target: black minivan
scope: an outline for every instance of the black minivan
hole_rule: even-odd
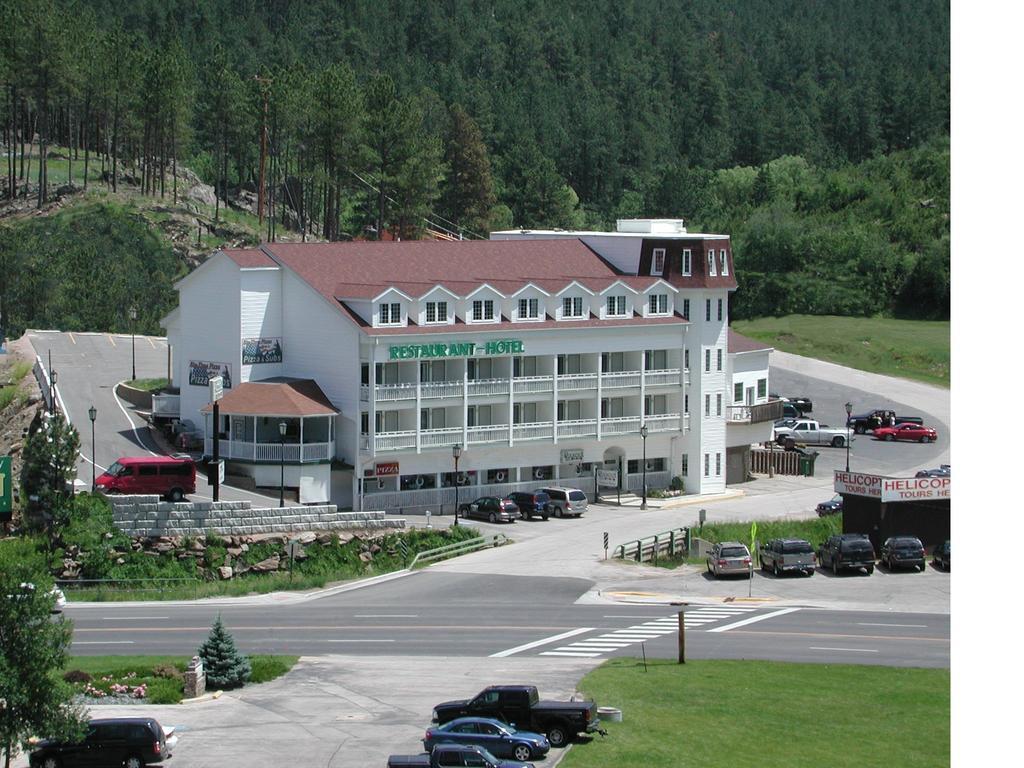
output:
[[[83,740],[77,743],[65,743],[47,740],[41,741],[29,755],[30,768],[121,768],[140,768],[145,765],[160,763],[171,757],[171,747],[168,743],[163,729],[157,721],[151,718],[90,719]]]
[[[535,516],[539,516],[544,520],[548,520],[550,513],[550,497],[543,491],[535,491],[531,492],[512,492],[505,497],[513,502],[519,507],[522,519],[528,519]]]

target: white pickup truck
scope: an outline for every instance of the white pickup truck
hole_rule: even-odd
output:
[[[830,445],[834,447],[845,447],[848,437],[848,430],[844,428],[833,428],[813,420],[805,419],[798,419],[790,426],[778,426],[774,428],[774,437],[776,441],[783,444],[788,437],[799,443],[822,445]]]

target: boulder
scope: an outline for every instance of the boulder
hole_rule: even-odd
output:
[[[280,566],[280,556],[274,555],[251,566],[250,570],[254,572],[261,573],[277,571]]]
[[[218,573],[219,577],[223,580],[227,580],[232,578],[233,574],[233,568],[230,566],[222,566],[218,568]]]
[[[298,540],[303,545],[307,545],[312,543],[317,540],[317,533],[311,531],[300,532],[297,537],[293,537],[292,540]]]
[[[205,205],[212,206],[216,206],[216,196],[213,187],[200,182],[195,184],[188,189],[185,194],[186,199]]]
[[[359,555],[359,559],[365,564],[372,562],[373,556],[368,552],[361,552]]]

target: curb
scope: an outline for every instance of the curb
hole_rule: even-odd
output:
[[[219,699],[223,695],[223,691],[217,691],[213,693],[208,693],[201,696],[187,699],[183,699],[178,703],[181,705],[200,703]]]

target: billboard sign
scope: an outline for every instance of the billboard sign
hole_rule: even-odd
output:
[[[251,364],[281,363],[283,359],[282,347],[280,338],[249,338],[242,340],[242,364]]]
[[[618,487],[618,472],[615,470],[597,470],[597,481],[599,486],[604,487]]]
[[[560,460],[562,464],[570,464],[582,462],[584,457],[584,450],[581,448],[576,448],[572,449],[562,449],[560,453]]]
[[[399,476],[399,462],[379,462],[375,464],[374,470],[374,474],[379,477],[390,476]]]
[[[947,499],[951,498],[950,477],[931,477],[897,478],[859,473],[836,471],[834,477],[834,488],[836,492],[879,499],[883,502]]]
[[[223,387],[229,390],[232,386],[232,378],[229,364],[217,362],[189,360],[189,384],[193,386],[209,386],[211,377],[221,376],[223,380]]]

